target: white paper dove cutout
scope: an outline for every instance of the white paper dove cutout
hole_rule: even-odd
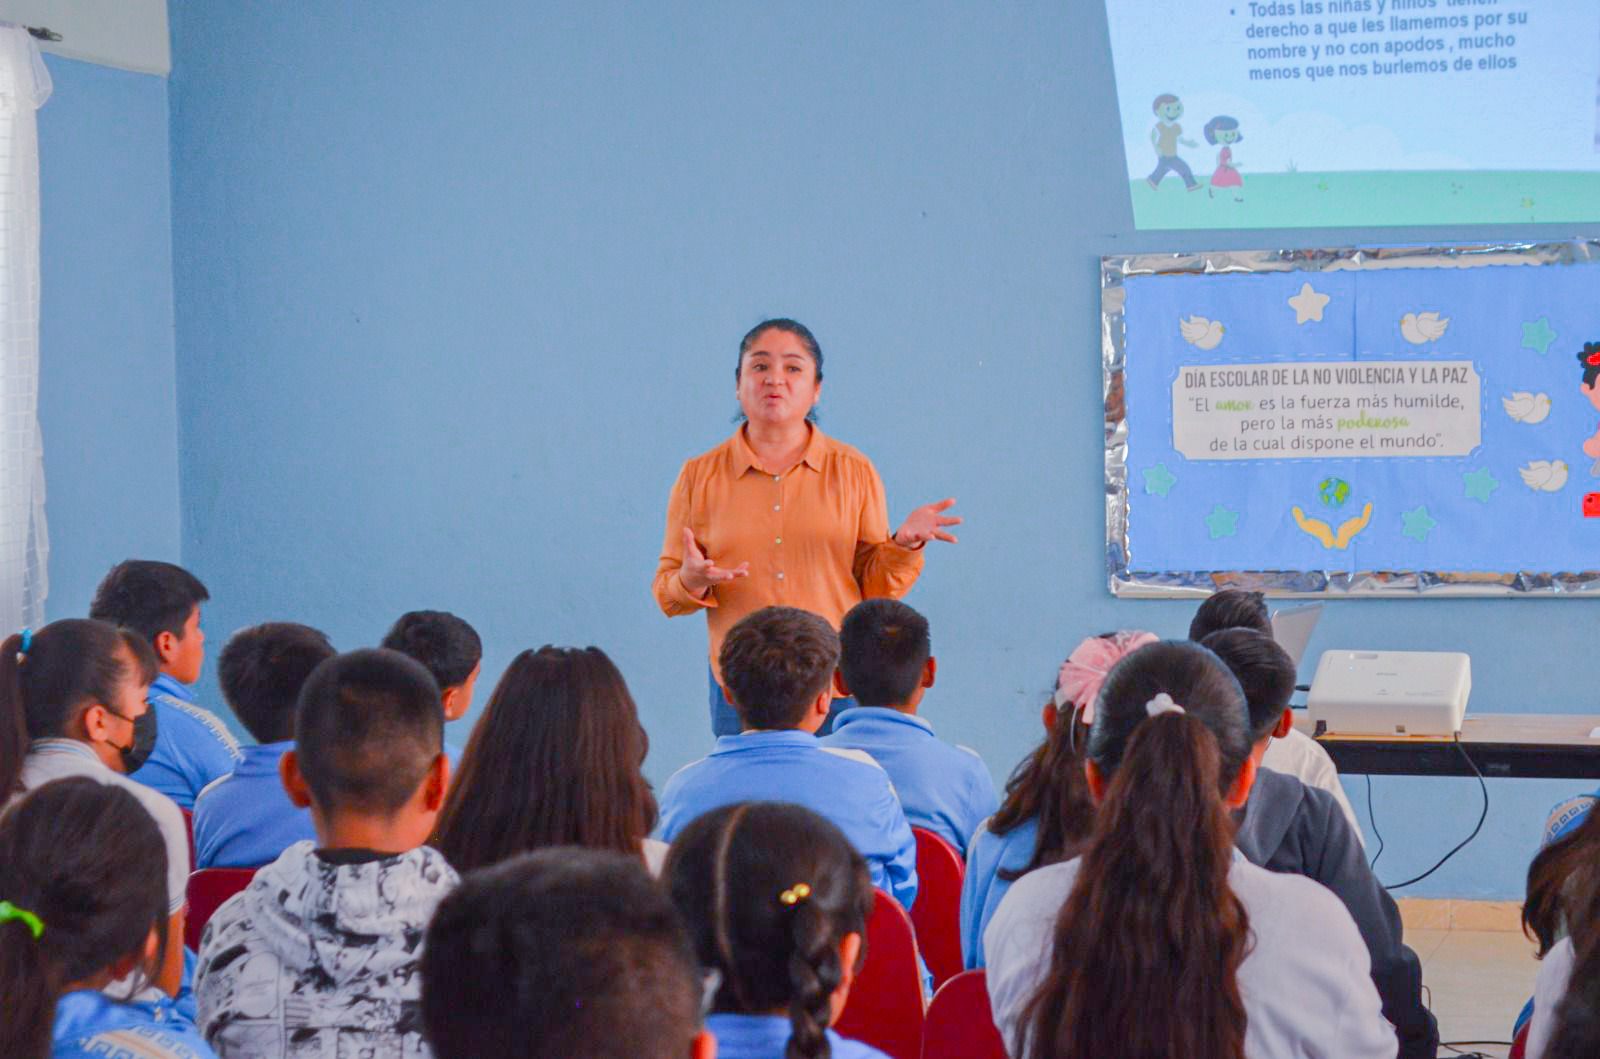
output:
[[[1401,318],[1400,325],[1401,333],[1405,340],[1412,344],[1419,345],[1435,341],[1444,336],[1450,322],[1450,318],[1441,318],[1437,312],[1430,311],[1421,313],[1407,313]]]
[[[1551,411],[1551,400],[1547,394],[1542,392],[1535,394],[1523,391],[1514,393],[1507,397],[1502,398],[1502,404],[1506,413],[1512,420],[1529,424],[1536,424],[1545,420]]]
[[[1202,350],[1211,350],[1221,343],[1225,329],[1222,323],[1192,314],[1188,319],[1180,320],[1180,330],[1184,341]]]
[[[1519,468],[1519,473],[1525,485],[1536,491],[1555,492],[1560,490],[1566,483],[1568,476],[1568,466],[1564,460],[1549,461],[1540,460],[1531,462],[1526,466]]]

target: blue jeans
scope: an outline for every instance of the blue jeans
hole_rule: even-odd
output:
[[[1157,166],[1147,179],[1150,184],[1158,186],[1168,171],[1174,172],[1181,177],[1186,187],[1191,189],[1197,187],[1198,183],[1187,163],[1177,156],[1160,156]]]
[[[708,702],[711,725],[714,736],[737,735],[742,731],[742,725],[737,713],[725,697],[716,679],[715,672],[708,666],[709,697]],[[831,733],[835,719],[842,710],[857,705],[853,697],[833,700],[828,718],[817,734],[824,735]]]

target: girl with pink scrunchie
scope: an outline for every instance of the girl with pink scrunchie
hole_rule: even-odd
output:
[[[1092,830],[1093,808],[1084,773],[1083,750],[1100,688],[1108,672],[1122,658],[1159,639],[1153,633],[1125,629],[1088,638],[1079,643],[1060,667],[1052,697],[1043,707],[1044,741],[1011,774],[1000,809],[981,826],[970,843],[961,906],[961,932],[964,962],[967,968],[983,967],[982,933],[1011,883],[1030,870],[1076,857]]]

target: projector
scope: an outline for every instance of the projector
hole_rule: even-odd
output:
[[[1460,731],[1471,687],[1470,658],[1466,653],[1332,650],[1322,653],[1307,699],[1309,717],[1327,732],[1347,735],[1451,737]]]

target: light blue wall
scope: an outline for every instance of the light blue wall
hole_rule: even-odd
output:
[[[658,780],[707,749],[703,623],[661,618],[649,594],[667,492],[680,462],[728,434],[736,338],[762,315],[790,313],[814,325],[829,355],[823,424],[876,459],[897,518],[914,504],[953,493],[968,521],[960,546],[937,548],[911,600],[932,619],[942,678],[925,711],[948,737],[974,745],[1002,775],[1036,740],[1040,706],[1063,654],[1083,635],[1119,625],[1182,633],[1190,604],[1113,602],[1104,585],[1096,259],[1119,252],[1574,233],[1520,230],[1165,234],[1132,232],[1103,12],[1096,3],[750,4],[482,3],[470,18],[412,2],[363,13],[313,2],[223,6],[174,2],[173,165],[184,560],[212,586],[211,636],[269,617],[318,623],[343,647],[373,641],[401,609],[455,608],[481,628],[488,646],[484,695],[515,650],[548,641],[603,644],[629,676],[653,738],[649,772]],[[1586,669],[1596,610],[1587,602],[1336,603],[1312,647],[1466,648],[1475,658],[1479,711],[1593,709]],[[1415,894],[1514,897],[1546,807],[1572,785],[1500,782],[1485,835]],[[1479,801],[1471,781],[1376,781],[1386,878],[1421,869],[1471,827]]]
[[[51,618],[83,615],[98,581],[112,564],[132,555],[177,560],[180,550],[177,405],[174,343],[167,82],[163,79],[52,57],[46,59],[55,90],[38,115],[41,162],[41,351],[40,416],[45,455],[51,589],[45,605]]]

